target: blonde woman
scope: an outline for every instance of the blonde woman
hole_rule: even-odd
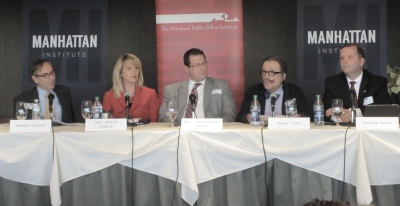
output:
[[[110,91],[106,92],[103,98],[103,110],[108,110],[112,112],[114,118],[126,118],[126,111],[125,94],[129,94],[130,98],[131,107],[129,110],[130,117],[136,118],[140,118],[154,122],[158,121],[159,102],[155,90],[147,87],[143,86],[144,79],[143,81],[142,65],[138,57],[132,54],[125,54],[118,59],[113,71],[113,87]]]

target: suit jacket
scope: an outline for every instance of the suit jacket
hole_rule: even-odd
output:
[[[253,95],[258,95],[258,100],[260,104],[261,108],[260,114],[265,114],[265,104],[266,98],[264,94],[266,90],[263,84],[264,83],[260,83],[251,87],[249,87],[245,93],[242,103],[240,111],[236,119],[237,122],[248,123],[246,115],[250,113],[250,106],[253,99]],[[304,117],[309,117],[309,111],[306,98],[301,88],[293,84],[289,83],[283,82],[282,89],[283,89],[282,110],[282,114],[286,116],[285,104],[286,100],[296,98],[297,106],[297,113]]]
[[[142,89],[136,88],[135,95],[131,107],[129,111],[130,116],[134,118],[140,118],[148,120],[152,122],[157,122],[158,118],[159,102],[155,90],[144,86],[143,85]],[[115,99],[114,95],[114,90],[110,90],[105,93],[103,99],[103,110],[108,110],[113,112],[113,118],[126,118],[126,113],[125,109],[126,107],[124,93],[121,93],[121,96],[117,99]]]
[[[364,98],[372,96],[374,104],[389,104],[391,103],[389,94],[388,93],[387,84],[388,82],[386,78],[379,76],[375,75],[364,69],[362,78],[359,90],[358,99],[358,105],[363,113],[365,108],[363,104]],[[325,111],[332,107],[332,99],[342,99],[343,103],[343,108],[350,108],[351,104],[350,93],[346,76],[342,71],[342,73],[329,77],[325,81],[325,90],[323,98],[324,107]],[[325,117],[325,121],[331,121],[329,117]]]
[[[208,118],[223,118],[223,122],[230,122],[234,121],[236,113],[236,108],[233,96],[231,91],[226,81],[207,77],[205,82],[204,89],[203,105],[205,117]],[[184,116],[186,108],[188,102],[189,90],[188,86],[189,84],[189,80],[185,80],[183,81],[166,86],[164,90],[164,96],[162,104],[159,111],[159,118],[160,122],[168,122],[170,121],[166,114],[166,102],[170,100],[174,100],[177,104],[178,111],[178,115],[176,121],[180,124],[181,120]],[[212,94],[213,89],[221,89],[221,94],[216,93]]]
[[[53,90],[57,96],[62,109],[62,122],[68,123],[72,123],[76,122],[76,120],[74,114],[70,89],[68,87],[56,84]],[[33,103],[35,99],[39,99],[38,90],[37,92],[37,87],[34,87],[34,88],[23,93],[14,98],[14,107],[13,114],[14,112],[13,118],[16,119],[15,109],[16,103],[17,102],[21,101],[29,103]],[[28,109],[27,118],[28,119],[32,119],[32,111]]]

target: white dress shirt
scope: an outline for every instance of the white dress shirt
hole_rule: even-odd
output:
[[[283,94],[283,90],[282,85],[278,88],[278,90],[270,93],[276,93],[278,97],[276,100],[275,105],[275,116],[277,115],[281,115],[283,114],[282,109]],[[265,106],[265,113],[263,114],[267,115],[272,116],[271,101],[271,97],[268,99],[266,99]]]

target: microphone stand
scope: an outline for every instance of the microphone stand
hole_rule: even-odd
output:
[[[351,114],[351,118],[350,125],[355,126],[356,111],[355,104],[355,100],[354,95],[355,97],[355,92],[351,92],[350,95],[352,105],[351,106],[350,110]]]
[[[271,110],[272,108],[272,117],[275,117],[275,106],[273,104]]]
[[[192,104],[192,118],[195,118],[195,112],[196,104]]]

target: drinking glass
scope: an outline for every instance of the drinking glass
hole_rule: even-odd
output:
[[[178,112],[176,101],[172,100],[168,101],[167,100],[166,109],[166,114],[169,118],[171,122],[170,127],[174,127],[174,122],[177,116]]]
[[[17,102],[16,105],[16,116],[18,120],[25,120],[27,116],[27,110],[25,106],[25,102]]]
[[[339,126],[339,121],[343,113],[343,103],[342,99],[333,99],[332,102],[332,115],[334,118],[337,124],[335,125],[338,126]]]
[[[285,104],[286,110],[286,116],[290,118],[295,117],[297,113],[297,105],[296,100],[294,97],[293,99],[289,100],[291,99],[286,100]]]
[[[82,101],[81,112],[82,115],[84,119],[90,119],[92,116],[92,101],[90,100],[84,100],[86,101]]]

